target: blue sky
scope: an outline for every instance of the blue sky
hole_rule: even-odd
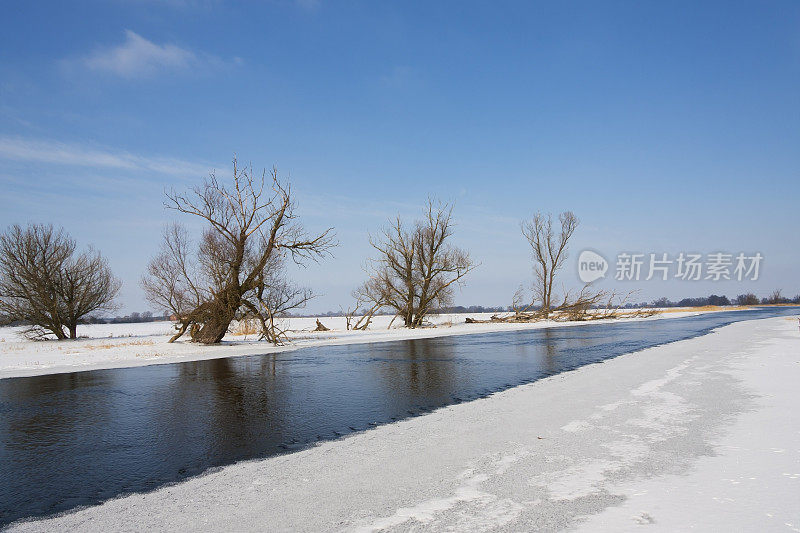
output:
[[[320,294],[310,310],[337,309],[363,277],[361,268],[369,253],[366,237],[394,213],[412,217],[429,194],[456,202],[457,240],[480,264],[456,299],[461,304],[506,305],[517,286],[532,279],[529,257],[518,223],[536,211],[573,210],[583,221],[572,246],[572,257],[588,246],[612,260],[618,252],[761,252],[765,259],[757,282],[655,281],[605,285],[640,290],[637,300],[752,291],[762,295],[779,286],[788,296],[800,292],[798,277],[800,169],[800,2],[503,2],[151,1],[84,1],[76,2],[7,2],[0,20],[0,180],[3,196],[0,226],[31,221],[62,224],[82,243],[100,247],[124,282],[123,311],[146,309],[137,279],[157,249],[162,225],[175,217],[162,209],[163,188],[192,186],[212,168],[227,176],[233,153],[259,167],[277,166],[292,182],[309,229],[335,226],[341,244],[333,259],[294,274]],[[572,261],[564,270],[565,285],[578,284]]]

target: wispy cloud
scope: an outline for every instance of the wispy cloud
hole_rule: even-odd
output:
[[[215,68],[231,64],[236,65],[242,62],[241,58],[233,58],[229,63],[215,56],[190,50],[174,44],[157,44],[130,30],[125,30],[125,42],[119,45],[97,49],[89,55],[80,59],[78,63],[84,67],[94,71],[108,73],[128,79],[149,77],[161,72],[178,71],[187,71],[210,67]],[[74,65],[74,60],[66,63]]]
[[[154,172],[159,174],[181,177],[197,177],[206,175],[210,171],[210,166],[173,158],[139,156],[127,152],[98,149],[79,145],[43,140],[28,139],[16,137],[0,136],[0,159],[72,166]]]

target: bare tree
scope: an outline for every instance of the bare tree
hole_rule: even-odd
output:
[[[535,300],[528,300],[526,297],[526,291],[523,285],[520,285],[513,295],[511,309],[513,310],[515,317],[526,316],[534,309],[535,304]]]
[[[317,260],[329,253],[333,245],[332,228],[314,236],[308,236],[298,221],[289,183],[282,183],[275,168],[256,177],[251,167],[240,168],[234,158],[232,181],[228,184],[221,183],[213,173],[203,184],[183,194],[167,192],[166,208],[201,219],[206,227],[194,252],[185,230],[177,226],[166,230],[161,252],[151,262],[142,283],[150,302],[169,311],[177,317],[177,333],[170,341],[176,340],[188,330],[193,341],[209,344],[220,342],[233,320],[247,317],[256,318],[262,326],[262,337],[278,343],[284,332],[277,325],[276,318],[290,309],[304,304],[311,297],[310,290],[296,288],[286,280],[282,267],[287,259],[301,266],[310,260]],[[271,187],[264,187],[268,180]]]
[[[627,308],[627,304],[631,296],[635,294],[633,291],[621,297],[612,291],[592,290],[587,283],[578,292],[564,290],[563,300],[559,303],[553,305],[549,312],[549,319],[557,321],[590,321],[594,320],[649,317],[659,313],[656,309],[645,307],[633,309]],[[535,309],[532,304],[523,304],[526,300],[524,289],[520,288],[515,295],[512,307],[513,313],[493,315],[489,320],[480,320],[467,317],[466,323],[509,322],[530,322],[545,319],[542,309]]]
[[[12,225],[0,238],[0,313],[7,315],[11,320],[23,321],[30,325],[26,333],[30,338],[43,338],[49,334],[55,335],[57,339],[76,338],[78,322],[90,313],[114,310],[114,300],[122,284],[112,275],[106,260],[96,251],[91,248],[76,256],[76,242],[62,229],[57,230],[51,225],[30,225],[24,229],[18,225]]]
[[[287,328],[281,324],[280,319],[290,310],[304,307],[314,296],[310,289],[296,286],[286,279],[282,268],[278,266],[268,270],[269,279],[264,283],[260,283],[251,298],[244,300],[244,317],[255,317],[261,324],[263,338],[275,344],[283,344],[287,339]]]
[[[377,279],[370,279],[353,291],[352,295],[355,300],[354,306],[343,311],[346,323],[346,330],[364,330],[368,329],[375,315],[384,307],[385,303],[383,297],[384,292],[378,285]]]
[[[207,285],[198,285],[202,279],[197,264],[193,259],[188,234],[182,226],[174,224],[165,228],[160,253],[151,260],[142,279],[142,286],[149,302],[159,309],[167,311],[178,323],[175,334],[168,342],[173,342],[183,335],[192,323],[191,314],[206,298],[210,298],[212,292]]]
[[[535,214],[532,220],[522,223],[522,233],[530,244],[534,261],[535,280],[533,286],[533,295],[530,299],[524,287],[520,286],[513,296],[510,314],[500,314],[492,316],[488,321],[467,318],[467,323],[490,322],[530,322],[544,319],[577,321],[651,316],[656,312],[651,309],[639,309],[631,311],[623,311],[631,294],[618,298],[617,293],[591,289],[590,284],[586,284],[577,291],[562,289],[561,299],[557,300],[553,289],[558,271],[562,268],[567,257],[567,247],[570,239],[579,224],[578,220],[572,212],[564,212],[559,217],[560,229],[555,228],[551,215]]]
[[[557,272],[562,268],[567,256],[567,244],[579,223],[577,218],[570,210],[559,214],[560,229],[557,235],[553,225],[552,215],[535,214],[531,220],[522,223],[522,233],[531,246],[534,262],[535,281],[534,286],[534,299],[540,301],[543,315],[546,319],[552,309],[553,287]]]
[[[435,203],[429,199],[422,220],[417,220],[409,230],[399,217],[392,221],[379,238],[371,238],[371,244],[378,253],[378,258],[369,266],[370,280],[359,289],[363,301],[370,301],[375,308],[386,307],[394,311],[407,328],[415,328],[422,325],[427,314],[433,310],[448,305],[452,300],[454,287],[476,266],[467,253],[449,243],[453,231],[452,206],[445,203]]]
[[[777,304],[786,303],[788,300],[782,296],[782,289],[776,289],[771,292],[769,296],[763,299],[762,298],[762,303],[769,304]]]

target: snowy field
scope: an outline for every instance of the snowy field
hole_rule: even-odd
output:
[[[389,316],[377,316],[368,331],[346,331],[344,317],[328,317],[319,319],[332,331],[314,333],[316,318],[293,318],[285,321],[290,330],[291,344],[278,347],[264,341],[259,341],[257,335],[241,335],[231,332],[220,346],[205,346],[187,342],[188,336],[170,345],[167,341],[174,332],[171,322],[86,325],[79,326],[78,334],[81,338],[74,341],[28,341],[21,336],[22,328],[0,328],[0,378],[96,369],[138,366],[244,355],[261,354],[315,345],[372,342],[451,335],[586,324],[587,322],[572,323],[545,321],[529,324],[465,324],[465,318],[488,319],[492,313],[437,315],[430,318],[435,327],[412,330],[399,327],[396,320],[391,329],[387,329],[391,320]],[[632,320],[650,320],[693,315],[697,312],[686,311]]]
[[[130,495],[50,520],[17,524],[13,531],[119,531],[130,530],[259,531],[409,531],[513,531],[579,529],[587,531],[629,531],[646,525],[648,531],[800,531],[800,418],[796,410],[800,377],[800,338],[796,316],[733,323],[704,336],[644,350],[501,392],[485,399],[452,406],[288,455],[240,463],[150,493]]]

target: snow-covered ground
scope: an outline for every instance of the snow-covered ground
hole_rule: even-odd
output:
[[[87,325],[79,326],[78,334],[81,338],[74,341],[27,341],[22,336],[22,328],[0,328],[0,378],[24,376],[84,370],[138,366],[246,355],[270,353],[315,345],[372,342],[521,329],[534,329],[543,327],[581,325],[587,322],[572,323],[545,321],[530,324],[479,323],[466,325],[465,318],[488,319],[492,314],[453,314],[431,316],[431,322],[437,327],[410,330],[393,325],[393,329],[387,329],[391,320],[389,316],[377,316],[368,331],[346,331],[344,317],[321,318],[322,323],[332,331],[314,333],[316,318],[293,318],[286,321],[290,331],[291,343],[277,347],[267,342],[257,340],[257,335],[228,334],[224,342],[217,346],[203,346],[181,340],[171,344],[167,342],[174,331],[171,322]],[[631,320],[651,320],[692,315],[698,312],[687,311]]]
[[[445,408],[288,455],[240,463],[151,493],[130,495],[54,519],[17,524],[12,531],[104,531],[143,530],[248,531],[415,530],[438,531],[517,531],[569,529],[627,531],[646,525],[649,531],[800,531],[800,416],[797,412],[800,377],[800,338],[796,317],[738,322],[701,337],[652,348],[498,393],[488,398]]]

